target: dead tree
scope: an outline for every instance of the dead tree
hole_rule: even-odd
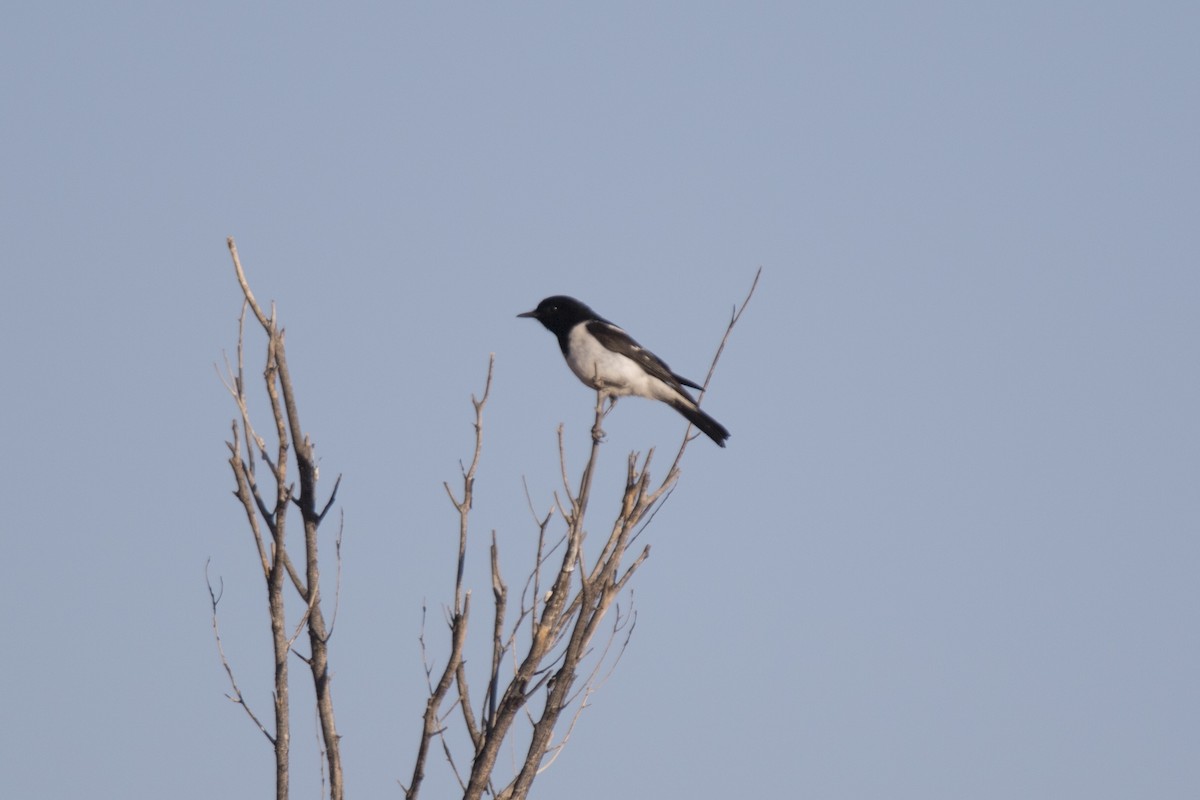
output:
[[[489,362],[484,392],[474,403],[475,447],[470,465],[463,468],[460,494],[444,485],[458,515],[458,541],[452,606],[448,607],[449,653],[436,681],[422,632],[421,645],[430,687],[406,800],[416,800],[423,782],[429,750],[436,739],[468,800],[490,795],[505,800],[524,800],[536,778],[564,748],[590,697],[612,670],[628,642],[637,618],[629,604],[623,610],[618,601],[651,550],[637,540],[676,486],[684,453],[693,437],[689,427],[663,478],[655,484],[649,472],[655,451],[628,455],[623,489],[607,536],[590,548],[585,524],[602,440],[600,425],[607,411],[598,395],[588,458],[577,481],[570,481],[562,427],[557,431],[562,486],[546,514],[532,513],[537,550],[514,598],[502,576],[497,538],[492,535],[489,551],[493,603],[488,637],[490,660],[483,675],[481,698],[473,697],[464,656],[471,610],[471,593],[464,584],[475,482],[483,445],[483,413],[491,390],[494,362]],[[240,705],[274,748],[277,800],[288,798],[290,735],[289,658],[293,654],[308,665],[313,681],[331,800],[344,798],[343,777],[328,666],[332,620],[327,626],[320,588],[318,530],[335,502],[340,476],[323,505],[317,499],[318,472],[312,444],[301,425],[281,327],[272,308],[268,316],[250,290],[233,239],[227,240],[243,299],[235,366],[227,364],[225,382],[240,412],[232,425],[229,462],[263,572],[274,655],[274,725],[265,724],[245,700],[222,646],[217,613],[221,593],[209,584],[214,636],[230,685],[229,699]],[[266,334],[264,382],[274,425],[270,443],[252,426],[243,359],[247,310]],[[515,773],[501,782],[494,775],[498,756],[505,743],[525,749]],[[295,560],[288,548],[287,523],[292,505],[298,507],[304,538]],[[733,314],[703,384],[707,387],[727,340],[757,286],[757,275],[746,298]],[[470,750],[457,758],[445,733],[454,716],[459,716]],[[304,608],[298,620],[288,623],[285,603],[289,583]],[[307,632],[309,655],[296,652],[295,643]],[[335,559],[340,577],[340,534],[338,530]],[[267,477],[260,486],[260,463]],[[299,483],[289,475],[293,463]]]
[[[234,494],[243,508],[257,550],[267,590],[267,607],[274,653],[274,724],[269,729],[250,708],[241,692],[221,644],[216,613],[221,594],[209,584],[214,632],[220,656],[232,687],[228,697],[243,708],[274,748],[277,800],[288,798],[290,734],[289,656],[294,654],[309,667],[314,687],[331,800],[343,800],[343,778],[330,681],[328,648],[333,626],[326,623],[320,588],[318,530],[336,499],[340,476],[335,482],[327,500],[320,505],[317,495],[318,471],[312,443],[303,430],[286,356],[284,332],[277,322],[273,306],[269,317],[258,303],[247,282],[233,238],[227,240],[244,301],[239,322],[236,367],[228,364],[224,381],[238,407],[239,419],[233,420],[229,462],[236,484]],[[248,309],[266,335],[264,381],[274,427],[270,444],[252,425],[246,390],[244,366],[245,322]],[[299,510],[304,540],[295,560],[287,538],[289,513],[293,505]],[[289,582],[304,605],[299,621],[287,623],[285,599]],[[299,654],[294,645],[307,632],[309,655]],[[266,467],[266,483],[260,485],[259,463]],[[299,487],[288,472],[294,460]],[[340,529],[336,549],[340,551]]]
[[[689,427],[662,480],[653,482],[649,470],[654,453],[628,455],[624,486],[611,527],[597,548],[589,548],[585,524],[602,437],[600,426],[606,411],[598,394],[589,457],[576,484],[569,479],[562,428],[557,432],[562,485],[551,510],[542,516],[531,510],[537,530],[536,553],[517,598],[512,598],[501,572],[497,541],[493,532],[490,548],[492,594],[491,657],[481,700],[472,694],[464,657],[472,596],[463,579],[469,541],[469,518],[483,443],[483,413],[490,391],[494,363],[490,361],[484,391],[478,399],[473,397],[475,438],[473,459],[463,470],[460,494],[445,486],[458,515],[458,542],[453,601],[446,611],[449,630],[449,654],[435,681],[423,633],[421,639],[429,690],[411,779],[405,790],[407,800],[416,800],[422,785],[430,746],[437,739],[466,800],[479,800],[486,793],[502,800],[525,800],[535,779],[562,750],[591,695],[619,659],[632,632],[636,615],[616,602],[651,551],[648,545],[637,546],[639,537],[678,482],[682,458],[693,435]],[[504,743],[515,745],[526,752],[514,775],[500,783],[495,776],[497,758]],[[703,383],[706,388],[732,330],[759,282],[757,274],[746,298],[733,314]],[[456,756],[446,733],[458,715],[471,751]],[[520,737],[514,732],[522,718],[528,727]],[[612,611],[613,621],[602,630],[602,621]],[[602,632],[603,645],[595,645]]]

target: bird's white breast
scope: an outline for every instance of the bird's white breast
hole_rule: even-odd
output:
[[[660,381],[649,376],[642,367],[630,358],[607,349],[586,330],[586,322],[575,326],[569,333],[566,359],[570,368],[586,385],[614,396],[636,395],[653,399],[668,399],[667,395],[673,395]]]

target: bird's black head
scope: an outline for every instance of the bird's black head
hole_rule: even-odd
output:
[[[571,297],[559,295],[546,298],[539,303],[536,309],[516,315],[519,317],[536,319],[557,335],[564,335],[573,327],[580,322],[593,319],[600,319],[587,305]]]

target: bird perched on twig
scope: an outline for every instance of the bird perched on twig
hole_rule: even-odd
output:
[[[664,402],[674,408],[722,448],[730,435],[729,431],[701,409],[686,387],[702,390],[701,386],[672,372],[664,361],[640,345],[621,328],[601,317],[588,306],[572,297],[559,295],[543,299],[534,310],[519,314],[518,317],[536,319],[555,335],[569,367],[584,384],[596,390],[613,405],[620,396],[634,395]]]

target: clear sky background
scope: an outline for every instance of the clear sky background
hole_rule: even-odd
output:
[[[705,405],[734,434],[726,451],[701,439],[690,448],[679,488],[646,535],[654,551],[635,581],[638,627],[626,656],[534,793],[536,797],[1107,798],[1200,796],[1200,379],[1200,268],[1200,12],[1190,3],[475,5],[13,4],[0,23],[3,406],[0,751],[7,797],[269,797],[273,768],[268,744],[232,703],[212,640],[203,567],[223,579],[225,648],[256,711],[269,714],[270,661],[264,593],[223,445],[236,410],[212,368],[235,344],[239,298],[224,238],[235,235],[257,296],[279,305],[306,428],[317,444],[325,488],[342,473],[344,585],[331,658],[350,797],[396,798],[411,769],[424,688],[417,641],[423,600],[436,624],[450,595],[457,519],[441,488],[472,448],[470,394],[481,390],[489,352],[497,359],[474,521],[477,567],[490,529],[512,554],[533,537],[521,481],[544,511],[557,484],[555,427],[562,422],[576,467],[587,442],[593,396],[568,372],[549,333],[516,315],[553,293],[578,295],[693,379],[701,379],[731,311],[761,265],[762,285],[727,350]],[[685,423],[666,407],[626,399],[609,419],[591,527],[607,525],[627,452],[676,446]],[[318,796],[313,718],[296,688],[294,798]],[[450,797],[451,779],[435,755],[426,796]],[[471,571],[480,601],[490,587]]]

